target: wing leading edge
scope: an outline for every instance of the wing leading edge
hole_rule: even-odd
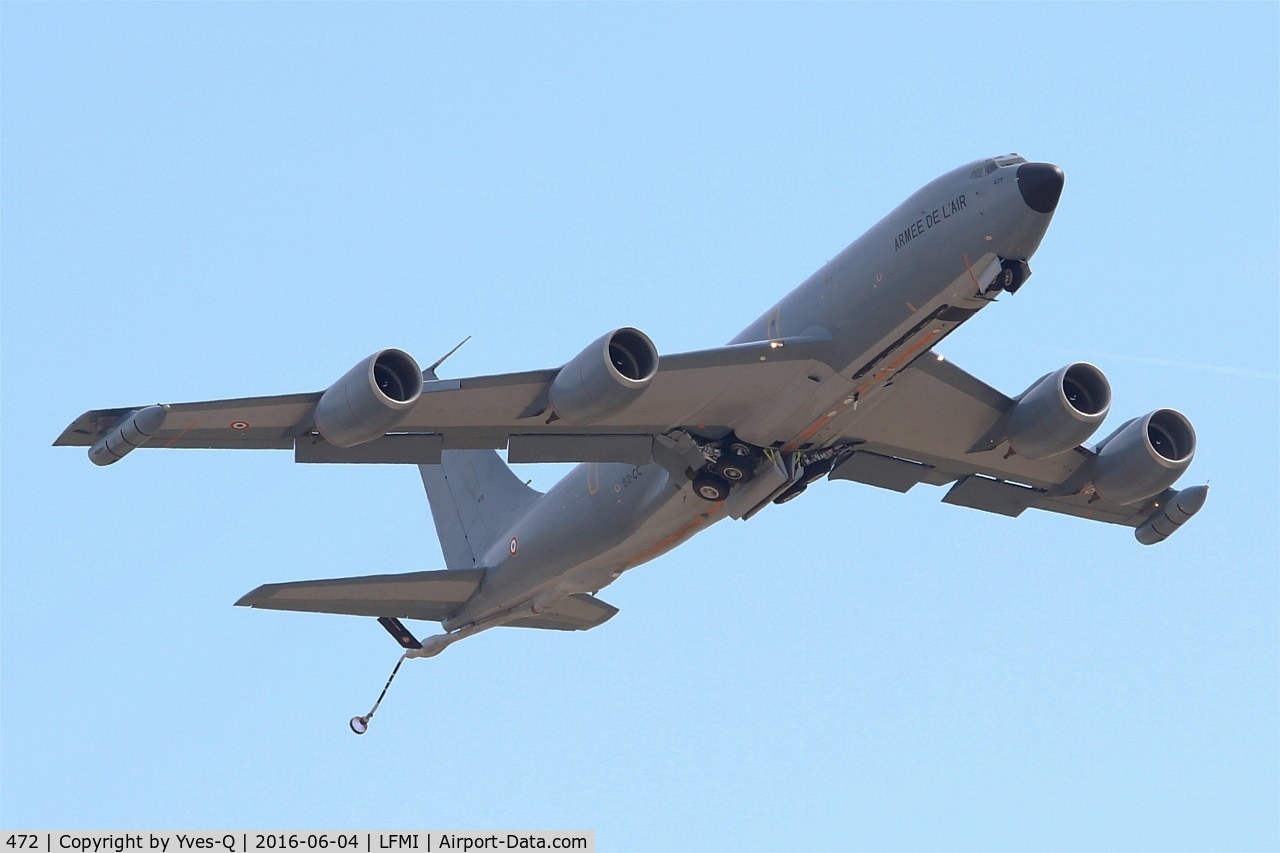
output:
[[[823,361],[830,339],[816,336],[747,343],[662,357],[649,387],[633,404],[616,414],[573,425],[557,417],[547,406],[548,389],[557,376],[557,369],[445,380],[428,378],[413,409],[386,435],[351,447],[337,447],[324,440],[315,429],[315,409],[324,392],[168,404],[161,426],[144,443],[147,448],[294,449],[297,462],[356,462],[437,463],[442,449],[508,449],[513,462],[576,461],[621,461],[637,463],[651,459],[653,437],[689,424],[729,429],[796,381],[829,377],[834,371]],[[91,446],[132,414],[142,411],[141,407],[94,410],[82,414],[53,442],[57,446]]]

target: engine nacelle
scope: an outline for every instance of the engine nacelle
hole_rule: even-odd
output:
[[[1106,417],[1111,401],[1111,388],[1104,374],[1096,367],[1087,363],[1073,363],[1040,379],[1021,396],[1009,414],[1007,435],[1011,446],[1018,454],[1031,459],[1038,460],[1069,451],[1091,436]]]
[[[563,420],[572,425],[591,424],[620,413],[638,399],[657,372],[659,358],[655,347],[647,335],[635,328],[626,327],[612,331],[596,340],[560,369],[551,385],[548,398],[552,410]]]
[[[1185,416],[1173,409],[1159,409],[1139,418],[1130,420],[1108,438],[1099,449],[1093,473],[1093,485],[1097,493],[1108,500],[1122,504],[1134,503],[1153,496],[1172,485],[1191,463],[1194,455],[1196,439],[1193,427]]]
[[[315,414],[316,428],[324,439],[337,447],[350,447],[379,438],[404,419],[416,403],[422,391],[423,377],[421,369],[413,358],[399,349],[386,349],[375,353],[360,362],[325,391],[317,405]]]

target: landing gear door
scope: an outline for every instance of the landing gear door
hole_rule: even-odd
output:
[[[733,489],[725,503],[725,510],[732,519],[743,519],[762,507],[795,482],[802,470],[796,467],[796,454],[767,450],[766,457],[752,480]]]

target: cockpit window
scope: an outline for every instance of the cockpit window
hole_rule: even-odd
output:
[[[991,159],[987,159],[984,163],[982,167],[974,170],[971,174],[971,179],[977,179],[990,174],[995,171],[998,167],[995,160]]]
[[[1001,167],[1023,164],[1027,162],[1026,159],[1015,153],[1011,153],[1003,156],[985,160],[983,164],[980,168],[974,169],[971,173],[971,180],[981,178],[992,173]]]

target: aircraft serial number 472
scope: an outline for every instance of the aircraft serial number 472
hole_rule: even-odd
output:
[[[1141,544],[1161,542],[1203,506],[1208,487],[1170,488],[1194,458],[1195,432],[1185,415],[1168,408],[1130,419],[1093,447],[1084,443],[1109,414],[1111,387],[1098,367],[1078,361],[1047,374],[1010,398],[932,352],[937,343],[1004,293],[1017,293],[1060,199],[1064,173],[1056,166],[1011,155],[971,162],[927,184],[722,347],[660,357],[649,337],[635,327],[610,330],[560,368],[460,379],[441,379],[398,348],[369,355],[323,392],[89,411],[75,420],[54,444],[88,447],[91,461],[108,466],[138,447],[291,449],[298,463],[416,463],[424,483],[447,566],[444,570],[262,585],[237,601],[242,606],[377,617],[413,658],[434,656],[461,638],[499,625],[580,631],[600,625],[617,611],[595,596],[624,572],[657,557],[723,518],[748,519],[770,505],[792,500],[818,479],[850,480],[903,493],[919,483],[948,487],[943,502],[1014,517],[1031,507],[1133,527]],[[504,447],[510,462],[581,462],[545,495],[518,480],[495,451]],[[399,621],[403,618],[440,622],[444,632],[420,641]],[[350,723],[362,734],[373,712]]]

